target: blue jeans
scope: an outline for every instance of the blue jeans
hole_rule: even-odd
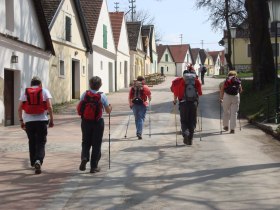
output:
[[[136,132],[137,134],[142,135],[143,127],[144,122],[147,109],[148,108],[144,105],[143,104],[141,105],[134,104],[132,108],[134,114],[136,127],[137,132]]]

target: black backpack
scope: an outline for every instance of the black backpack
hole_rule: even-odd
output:
[[[132,100],[133,103],[136,104],[140,105],[144,103],[144,99],[143,101],[144,96],[142,95],[144,95],[144,91],[143,82],[139,81],[135,81],[132,88],[133,99]]]
[[[195,84],[196,74],[192,73],[185,73],[183,76],[185,83],[185,88],[184,99],[187,101],[198,101],[198,95],[197,90],[195,86]]]
[[[239,93],[241,84],[241,80],[238,78],[234,76],[230,78],[229,77],[227,78],[224,84],[224,89],[225,93],[229,94],[230,95],[237,95]]]

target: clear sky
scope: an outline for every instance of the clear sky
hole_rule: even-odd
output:
[[[162,36],[162,44],[181,44],[180,34],[183,34],[183,43],[191,44],[191,48],[202,48],[201,40],[205,41],[204,42],[204,49],[215,50],[219,50],[223,49],[218,44],[222,37],[221,30],[216,32],[212,30],[210,24],[207,19],[208,19],[208,12],[202,9],[198,11],[195,7],[195,0],[136,0],[136,10],[145,10],[149,12],[155,19],[154,23],[156,28]],[[109,11],[115,11],[114,6],[114,2],[119,2],[119,11],[128,11],[129,7],[129,0],[107,0]]]

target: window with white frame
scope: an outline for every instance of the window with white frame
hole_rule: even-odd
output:
[[[103,70],[103,61],[100,61],[100,70]]]
[[[82,75],[85,75],[86,74],[86,70],[84,65],[82,68]]]
[[[71,17],[67,16],[65,18],[65,40],[71,42],[71,24],[72,26],[71,21]]]

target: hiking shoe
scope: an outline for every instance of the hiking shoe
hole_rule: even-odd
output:
[[[37,160],[34,165],[35,169],[35,174],[41,174],[41,162],[38,160]]]
[[[185,135],[184,138],[183,143],[187,145],[188,145],[189,139],[188,140],[188,135]]]
[[[235,133],[235,130],[231,130],[230,133],[233,134]]]
[[[226,132],[227,131],[229,130],[228,126],[224,126],[223,128]]]
[[[91,168],[90,171],[90,173],[95,173],[100,172],[100,168],[98,167],[94,167],[96,168]]]
[[[138,139],[141,140],[142,138],[141,134],[137,134]]]
[[[87,160],[85,159],[84,158],[81,162],[79,169],[81,171],[85,171],[86,169]]]

